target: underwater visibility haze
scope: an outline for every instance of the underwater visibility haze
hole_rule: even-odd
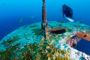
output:
[[[62,59],[69,60],[90,60],[90,0],[0,0],[0,60],[19,60],[29,60],[27,59],[34,60],[44,60],[42,59],[49,60],[64,60]]]
[[[42,20],[42,0],[0,0],[0,28],[1,26],[0,31],[0,39],[4,38],[3,37],[17,28],[23,25],[25,25],[37,22],[41,22]],[[90,4],[89,5],[90,1],[88,0],[87,1],[85,0],[81,1],[83,0],[72,0],[74,1],[70,0],[46,0],[47,17],[47,20],[50,21],[63,21],[62,10],[62,5],[65,4],[73,9],[73,14],[75,21],[75,22],[80,21],[85,24],[88,25],[90,25],[89,20],[90,22],[89,16],[90,18],[90,6],[89,8]],[[27,18],[30,16],[34,16],[34,18],[32,19]],[[20,24],[19,21],[22,17],[23,19],[23,20]]]

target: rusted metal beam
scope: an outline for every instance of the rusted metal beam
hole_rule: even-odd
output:
[[[47,16],[46,11],[45,0],[43,0],[42,12],[42,20],[41,27],[44,31],[47,24]]]

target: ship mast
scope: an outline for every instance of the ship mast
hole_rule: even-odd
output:
[[[47,16],[46,11],[45,0],[43,0],[42,13],[42,20],[41,27],[44,31],[44,35],[45,39],[49,39],[49,34],[48,29]]]
[[[46,11],[45,0],[43,0],[42,12],[42,20],[41,27],[44,31],[47,24],[47,16]]]

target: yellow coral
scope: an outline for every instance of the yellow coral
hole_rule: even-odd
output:
[[[56,54],[59,55],[58,51]]]
[[[56,52],[53,54],[60,55],[58,54],[60,53]]]
[[[59,35],[55,35],[56,39],[58,36]]]
[[[51,46],[47,46],[46,49],[49,49],[50,47]]]
[[[68,52],[67,51],[65,55],[67,56],[71,53]]]
[[[40,41],[39,46],[43,44],[43,42],[41,42]]]
[[[53,60],[55,60],[56,57],[53,55]]]
[[[36,44],[35,45],[36,47]]]
[[[50,42],[50,40],[47,41]]]
[[[29,46],[26,47],[29,48]]]
[[[51,53],[49,53],[48,52],[47,57],[50,57],[51,55]]]
[[[37,57],[36,60],[39,60],[39,57]]]
[[[39,48],[42,50],[42,47]]]
[[[42,57],[41,56],[38,52],[37,55],[38,57]]]
[[[64,60],[64,58],[61,59]]]
[[[50,37],[51,36],[47,36],[46,34],[46,39],[49,39]]]
[[[61,41],[61,39],[58,40]]]
[[[42,41],[44,41],[44,38],[41,38]]]
[[[44,53],[44,51],[41,52]]]
[[[50,56],[49,58],[48,56],[48,60],[51,60]]]
[[[52,51],[53,52],[54,52],[53,48]]]
[[[25,60],[27,60],[26,58]]]

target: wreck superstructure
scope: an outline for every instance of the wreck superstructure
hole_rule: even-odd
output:
[[[42,13],[42,20],[41,27],[44,31],[44,35],[45,39],[48,39],[49,37],[48,26],[47,19],[46,8],[45,4],[45,0],[43,0]]]
[[[45,0],[43,0],[42,12],[42,20],[41,27],[44,31],[47,24],[47,16],[46,11]]]
[[[64,33],[65,30],[61,28],[60,29],[58,28],[54,28],[47,23],[47,14],[46,9],[45,0],[43,0],[42,13],[42,20],[41,27],[44,31],[44,35],[45,39],[49,39],[50,38],[50,34],[48,33],[56,32],[54,33],[58,32],[59,34],[59,32]],[[64,30],[64,31],[63,32],[63,30]]]

